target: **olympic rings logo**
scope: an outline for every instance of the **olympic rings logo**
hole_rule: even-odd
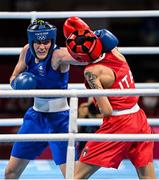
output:
[[[41,35],[43,36],[37,36],[37,38],[39,41],[43,41],[46,40],[47,36],[45,35]]]
[[[37,40],[42,41],[46,40],[48,35],[48,32],[44,32],[42,33],[36,33],[35,35],[37,36]]]

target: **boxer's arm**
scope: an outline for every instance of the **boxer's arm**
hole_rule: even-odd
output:
[[[22,72],[23,72],[26,67],[27,67],[25,61],[26,52],[28,48],[28,45],[24,46],[24,47],[21,52],[19,58],[18,63],[16,65],[10,78],[10,85],[12,81],[13,80]]]
[[[62,49],[64,50],[63,56],[61,58],[61,62],[65,64],[78,65],[86,65],[89,63],[87,62],[80,62],[73,58],[68,51],[67,48]]]
[[[110,87],[110,83],[111,85],[114,81],[114,76],[111,74],[114,72],[110,72],[113,70],[105,69],[104,68],[105,73],[103,73],[103,67],[99,66],[92,66],[94,67],[90,67],[85,70],[84,73],[85,78],[89,85],[91,89],[106,89],[106,85],[108,87]],[[110,103],[108,98],[105,96],[96,96],[95,98],[96,104],[97,104],[100,111],[104,116],[110,116],[112,113],[112,107]]]
[[[60,67],[58,66],[67,65],[86,65],[89,63],[87,62],[79,62],[77,61],[71,56],[66,47],[61,47],[61,48],[54,51],[52,61],[52,67],[55,71],[56,70]]]

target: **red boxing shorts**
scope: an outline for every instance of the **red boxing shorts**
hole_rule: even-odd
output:
[[[104,141],[106,142],[87,142],[81,154],[80,159],[81,162],[93,165],[109,168],[118,168],[119,165],[122,160],[128,158],[133,164],[136,168],[141,167],[142,167],[153,161],[153,149],[154,143],[149,141],[141,142],[108,142]],[[103,119],[103,123],[97,131],[96,133],[99,134],[151,134],[152,132],[144,112],[141,109],[137,112],[133,113],[124,115],[116,116],[112,116],[109,118],[105,118]]]

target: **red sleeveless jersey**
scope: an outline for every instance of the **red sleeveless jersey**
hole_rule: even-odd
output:
[[[91,66],[102,65],[112,69],[115,74],[116,78],[111,88],[109,89],[135,89],[135,85],[133,77],[131,71],[127,62],[121,60],[115,56],[110,52],[109,54],[108,52],[102,60],[94,64],[91,64],[87,65],[85,69],[86,69]],[[113,109],[116,110],[128,109],[134,106],[138,101],[138,96],[116,96],[112,97],[108,97]],[[89,87],[89,86],[86,82],[85,84],[88,89]]]

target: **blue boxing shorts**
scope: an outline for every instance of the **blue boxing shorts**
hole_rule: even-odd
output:
[[[29,108],[24,117],[24,120],[22,125],[18,132],[18,134],[41,134],[48,133],[46,134],[59,133],[67,133],[68,131],[69,115],[69,110],[59,112],[45,113],[35,111],[33,108]],[[48,145],[50,145],[50,147],[54,161],[55,161],[56,165],[58,165],[66,163],[67,149],[68,142],[66,141],[51,141],[47,142],[16,142],[13,147],[11,154],[13,156],[21,159],[25,159],[32,160],[39,156]],[[76,149],[75,156],[75,160],[79,159],[78,158],[77,147]]]

